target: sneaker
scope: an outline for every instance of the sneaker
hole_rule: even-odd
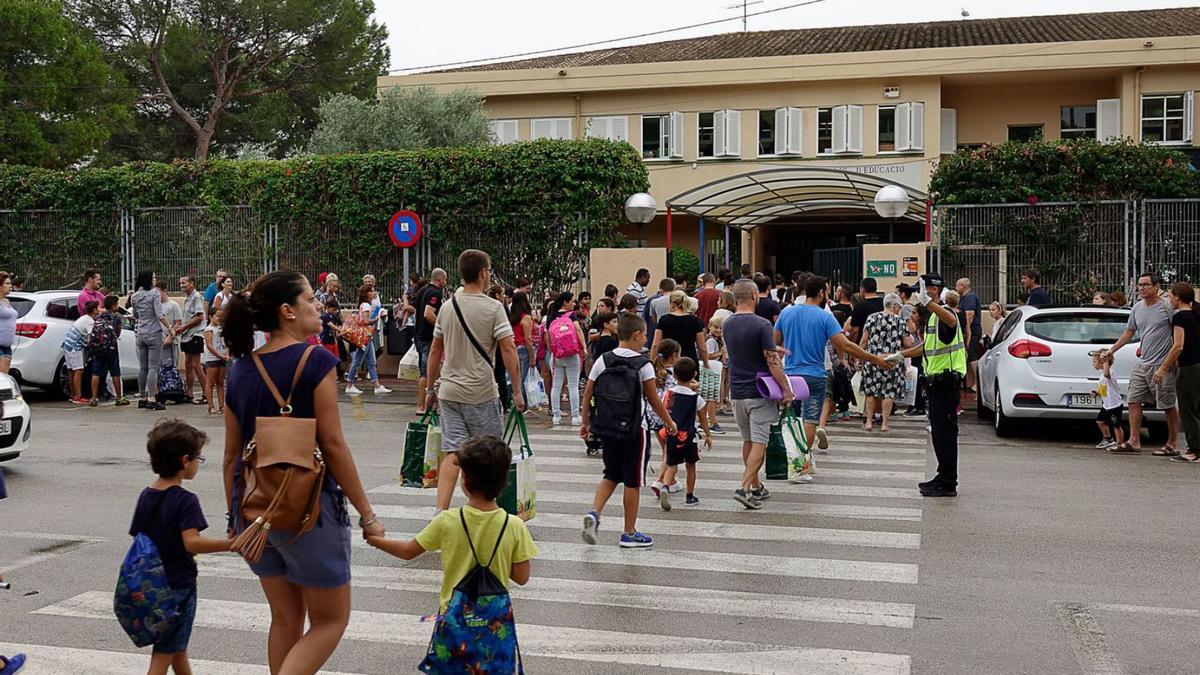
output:
[[[1114,439],[1105,438],[1095,445],[1094,447],[1098,449],[1106,449],[1117,444]]]
[[[580,427],[582,424],[582,416],[572,416],[571,421],[571,427]]]
[[[764,486],[760,486],[759,488],[752,491],[751,494],[757,499],[761,501],[770,498],[770,491]]]
[[[653,546],[653,539],[645,534],[636,531],[632,534],[622,533],[619,546],[623,548],[643,548]]]
[[[671,511],[672,507],[670,500],[670,490],[668,485],[667,488],[660,491],[659,496],[660,507],[667,512]]]
[[[125,397],[121,397],[116,400],[115,405],[118,406],[126,406],[130,405],[130,401]]]
[[[810,474],[801,474],[794,479],[790,479],[789,482],[794,484],[799,483],[810,483],[814,481],[814,477]]]
[[[166,407],[164,403],[158,402],[147,402],[146,409],[157,411],[165,411]]]
[[[384,395],[392,393],[392,390],[385,387],[381,384],[377,384],[374,389],[374,395]]]
[[[698,505],[700,502],[700,500],[692,494],[688,494],[685,501],[685,505],[690,506]]]
[[[582,538],[585,543],[593,545],[597,543],[597,534],[600,518],[596,511],[591,511],[583,517],[583,523]]]
[[[557,427],[561,425],[562,419],[560,415],[556,414],[553,415],[551,420],[552,426]]]
[[[715,435],[724,435],[727,433],[726,430],[721,427],[719,423],[710,426],[710,432]]]
[[[149,401],[144,398],[140,398],[138,402],[137,407],[139,409],[147,409]]]
[[[818,427],[815,432],[815,437],[818,449],[824,450],[828,449],[828,436],[826,430],[822,427]]]
[[[90,407],[98,407],[99,404],[98,399],[93,398],[88,401],[87,405]]]
[[[753,510],[757,510],[762,508],[762,504],[760,500],[751,493],[749,493],[743,489],[735,490],[734,500],[743,505],[746,509]]]
[[[649,487],[654,493],[656,497],[660,497],[660,492],[664,486],[659,480],[655,479],[650,485]]]
[[[89,403],[89,399],[84,398],[80,396],[70,398],[70,402],[77,405],[86,405]]]
[[[363,392],[357,388],[354,384],[349,384],[345,390],[345,394],[353,396],[361,395]]]
[[[663,485],[663,492],[675,493],[679,493],[683,492],[685,488],[679,481],[670,485]]]
[[[923,491],[931,488],[937,485],[936,479],[932,479],[930,480],[918,483],[918,488]]]
[[[920,490],[920,495],[928,497],[953,497],[957,496],[956,488],[935,483],[935,484]]]
[[[4,668],[0,670],[0,675],[14,675],[23,668],[26,661],[26,655],[18,653],[8,657],[0,657],[5,659],[6,664]]]
[[[926,412],[924,409],[916,408],[910,408],[903,414],[906,416],[926,416]]]

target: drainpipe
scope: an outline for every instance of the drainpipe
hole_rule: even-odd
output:
[[[575,103],[575,120],[576,138],[582,138],[586,137],[586,131],[583,126],[582,103],[582,98],[579,94],[574,95]]]
[[[700,253],[699,260],[699,269],[701,273],[705,273],[705,261],[706,257],[705,244],[705,225],[704,218],[700,216],[699,223],[699,249]]]
[[[666,218],[666,245],[667,251],[666,255],[667,259],[667,276],[672,275],[672,264],[673,260],[672,249],[672,209],[668,204]]]

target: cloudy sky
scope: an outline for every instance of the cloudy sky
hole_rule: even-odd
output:
[[[549,49],[640,34],[726,18],[736,19],[725,23],[617,43],[605,47],[690,37],[741,30],[740,0],[454,0],[376,0],[376,18],[388,26],[393,69],[414,68]],[[779,11],[748,19],[751,30],[834,26],[860,24],[960,20],[964,8],[972,18],[1177,7],[1192,4],[1182,0],[924,0],[917,2],[896,2],[892,0],[825,0],[812,5]],[[802,0],[768,0],[748,7],[750,13],[787,7]],[[725,9],[737,3],[738,9]]]

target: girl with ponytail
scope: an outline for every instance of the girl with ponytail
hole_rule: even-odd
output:
[[[291,417],[316,419],[316,438],[327,468],[320,498],[320,515],[316,526],[297,538],[292,532],[272,530],[259,562],[249,564],[259,579],[271,609],[272,622],[268,642],[270,672],[299,672],[316,672],[337,647],[350,616],[350,523],[347,498],[361,515],[359,523],[366,535],[383,536],[384,532],[368,500],[340,424],[337,405],[336,358],[329,351],[308,345],[307,338],[321,330],[322,324],[313,290],[301,274],[281,270],[259,278],[246,291],[233,295],[223,306],[224,335],[230,354],[238,358],[228,372],[225,419],[224,475],[231,530],[238,533],[247,526],[240,516],[239,499],[243,489],[240,463],[244,446],[254,437],[257,418],[279,416],[280,409],[250,353],[254,353],[283,398],[290,397]],[[254,351],[255,330],[271,334],[265,345]],[[292,382],[302,358],[311,349],[294,388]],[[299,632],[308,620],[308,632]]]

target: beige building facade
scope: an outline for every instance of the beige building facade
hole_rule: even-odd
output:
[[[498,142],[598,136],[628,142],[643,155],[661,215],[643,230],[647,246],[681,245],[698,254],[707,270],[742,261],[778,271],[809,269],[850,278],[848,258],[865,243],[919,242],[927,237],[926,211],[929,176],[942,154],[983,144],[1034,138],[1125,138],[1174,146],[1197,158],[1195,91],[1200,90],[1200,7],[1184,9],[732,34],[487,65],[453,71],[380,78],[379,87],[431,85],[444,90],[468,86],[483,94]],[[886,185],[899,185],[909,193],[909,211],[899,219],[885,222],[870,206],[877,190]],[[638,229],[625,227],[627,238],[638,240]],[[725,241],[741,250],[733,256]]]

